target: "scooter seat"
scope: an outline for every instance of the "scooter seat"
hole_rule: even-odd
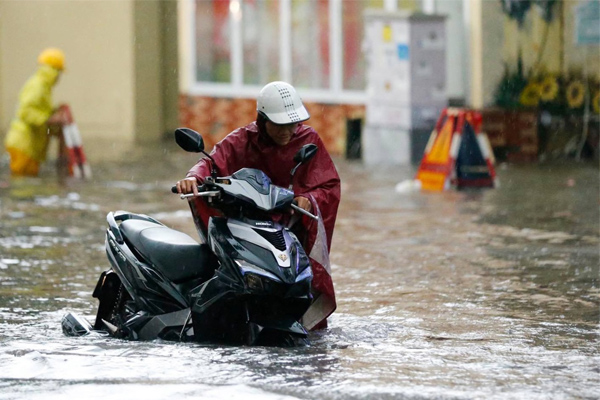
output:
[[[198,243],[186,234],[152,222],[141,220],[132,219],[123,221],[120,225],[120,229],[126,239],[145,260],[150,263],[167,278],[175,283],[181,283],[193,279],[200,278],[209,279],[214,273],[216,266],[216,258],[207,245]]]

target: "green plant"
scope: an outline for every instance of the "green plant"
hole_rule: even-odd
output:
[[[527,81],[523,76],[518,67],[517,71],[511,71],[509,67],[505,64],[505,72],[497,87],[494,97],[494,101],[495,105],[505,108],[516,108],[520,107],[520,97],[523,90],[527,86]]]

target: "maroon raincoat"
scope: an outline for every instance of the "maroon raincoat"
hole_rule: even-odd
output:
[[[304,144],[315,143],[319,149],[312,159],[298,168],[294,177],[293,190],[296,196],[308,197],[312,204],[312,212],[321,216],[318,222],[304,215],[301,222],[305,229],[305,238],[298,236],[311,260],[314,275],[312,284],[314,301],[303,317],[302,323],[308,329],[324,327],[326,318],[336,309],[336,303],[329,262],[329,253],[340,197],[340,179],[331,159],[316,131],[309,126],[301,124],[287,145],[279,146],[253,122],[232,132],[216,145],[211,153],[217,167],[218,176],[228,176],[242,168],[253,168],[261,170],[271,178],[273,184],[283,187],[288,187],[290,183],[290,172],[296,164],[293,160],[295,154]],[[212,161],[204,157],[188,172],[187,177],[195,177],[200,183],[210,174]],[[202,199],[196,202],[199,213],[206,227],[209,216],[219,214],[216,210],[209,208]]]

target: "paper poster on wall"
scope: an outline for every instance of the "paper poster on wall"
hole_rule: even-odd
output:
[[[388,24],[384,24],[382,32],[383,41],[386,42],[391,42],[392,40],[392,29],[390,25]]]
[[[397,49],[398,59],[401,60],[409,60],[409,46],[406,44],[401,43],[397,45]]]

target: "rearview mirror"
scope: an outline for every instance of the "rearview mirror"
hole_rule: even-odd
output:
[[[204,152],[204,144],[202,136],[194,130],[187,128],[179,128],[175,130],[175,139],[177,144],[185,151],[190,152],[200,153]]]
[[[312,144],[307,144],[303,146],[298,151],[295,155],[293,159],[297,164],[290,172],[291,178],[289,189],[291,190],[293,186],[293,178],[296,171],[300,165],[314,157],[318,150],[318,145]]]
[[[311,144],[307,144],[302,147],[295,155],[293,160],[298,163],[303,163],[311,159],[315,155],[318,150],[318,146],[312,143]]]
[[[211,176],[215,179],[217,176],[217,168],[216,164],[213,159],[209,154],[204,151],[204,144],[202,136],[197,132],[189,128],[177,128],[174,133],[176,142],[182,149],[188,152],[201,153],[205,154],[211,161]]]

